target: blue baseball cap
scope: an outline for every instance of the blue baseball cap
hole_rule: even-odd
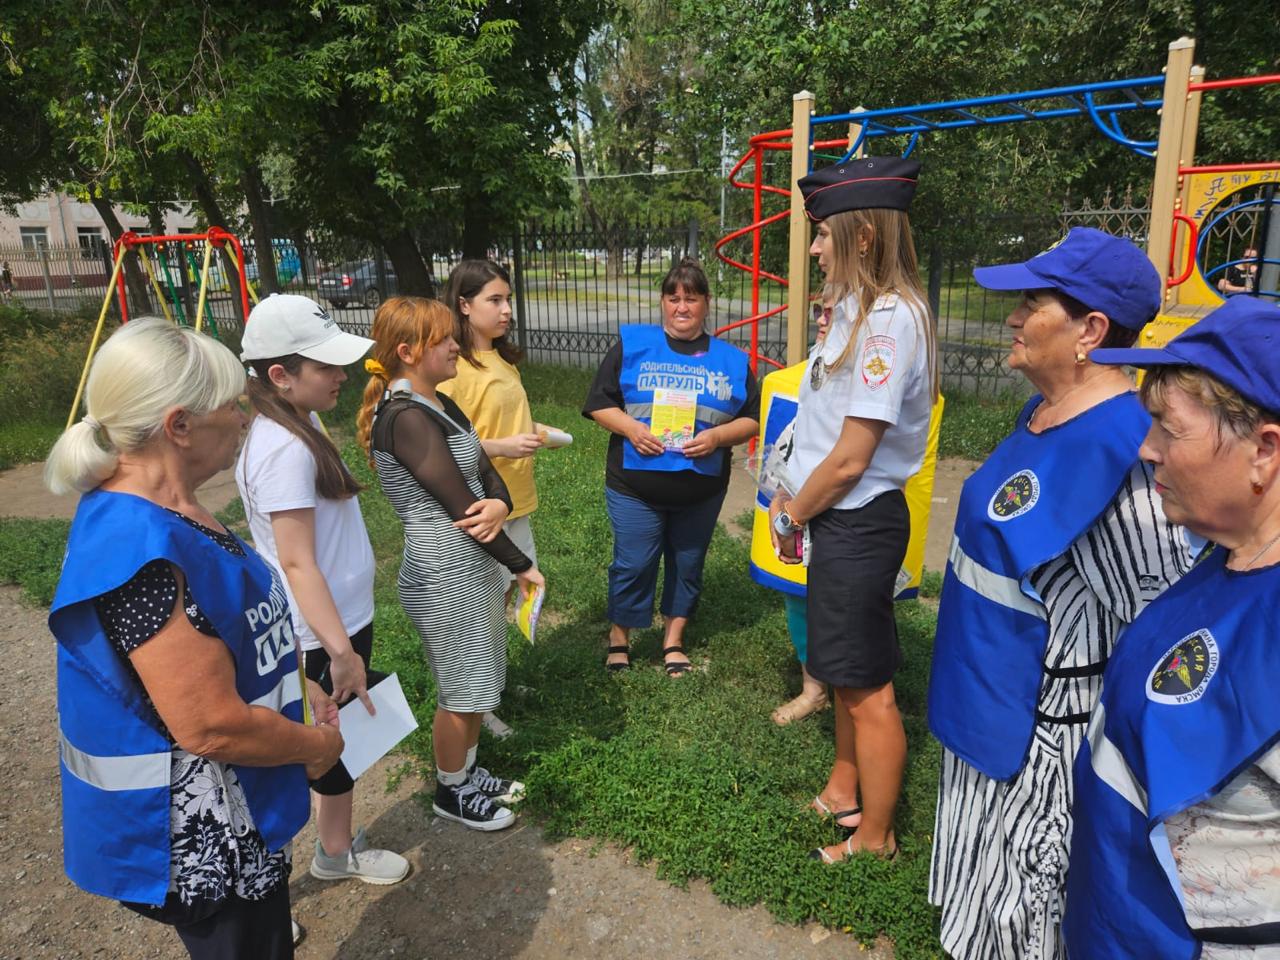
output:
[[[1131,242],[1092,228],[1074,227],[1062,240],[1026,262],[974,268],[973,275],[979,285],[990,290],[1010,291],[1048,289],[1061,292],[1106,315],[1111,322],[1133,330],[1140,330],[1156,316],[1162,302],[1162,283],[1159,273],[1141,249]]]
[[[1234,389],[1245,398],[1269,411],[1280,412],[1280,342],[1280,307],[1249,296],[1235,296],[1211,312],[1160,349],[1109,348],[1092,350],[1088,359],[1100,364],[1125,365],[1143,368],[1173,365],[1194,367],[1204,371]]]

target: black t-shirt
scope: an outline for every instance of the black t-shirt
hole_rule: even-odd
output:
[[[719,475],[706,475],[693,470],[671,471],[631,470],[623,467],[623,437],[611,433],[606,461],[606,486],[617,492],[657,506],[681,506],[701,501],[720,493],[728,487],[731,458],[727,449],[720,453],[723,465]],[[620,340],[605,354],[582,407],[582,415],[589,418],[593,411],[610,408],[626,409],[620,382],[623,354]],[[665,342],[672,351],[684,356],[695,356],[708,352],[711,337],[705,333],[693,340],[679,340],[668,335]],[[759,420],[760,394],[756,377],[747,371],[746,400],[735,416]]]
[[[1240,264],[1227,267],[1225,272],[1227,283],[1233,286],[1240,287],[1247,287],[1251,286],[1251,277],[1246,271],[1244,265]]]

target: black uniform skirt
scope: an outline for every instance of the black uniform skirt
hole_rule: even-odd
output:
[[[903,492],[896,490],[883,493],[862,507],[850,510],[829,509],[809,522],[811,552],[807,578],[808,656],[806,668],[814,678],[837,687],[870,688],[890,682],[902,659],[894,615],[895,584],[906,553],[910,532],[910,515]]]

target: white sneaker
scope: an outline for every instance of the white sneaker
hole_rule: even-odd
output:
[[[491,712],[486,712],[482,718],[482,724],[487,731],[497,739],[505,739],[514,733],[514,729]]]
[[[311,876],[324,880],[334,880],[357,878],[367,883],[382,885],[394,884],[404,879],[409,873],[410,865],[403,856],[388,850],[369,848],[362,828],[357,834],[349,850],[337,856],[332,857],[326,854],[320,842],[316,840],[316,851],[310,867]]]

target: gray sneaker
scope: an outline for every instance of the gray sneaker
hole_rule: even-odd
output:
[[[328,856],[317,839],[315,853],[310,868],[311,875],[322,880],[334,880],[357,878],[367,883],[382,885],[394,884],[404,879],[409,873],[410,865],[404,857],[391,851],[368,847],[363,829],[359,829],[349,850],[337,856]]]
[[[486,712],[482,718],[482,724],[489,733],[497,739],[505,739],[511,736],[514,732],[513,728],[491,712]]]

